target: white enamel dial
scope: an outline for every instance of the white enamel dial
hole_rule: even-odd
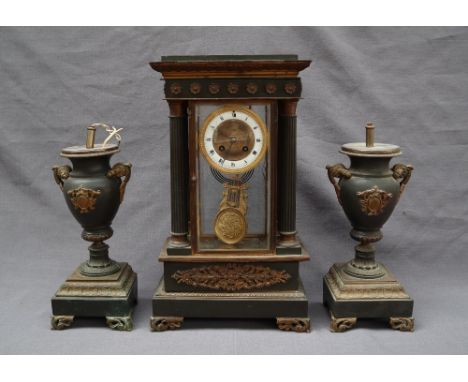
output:
[[[243,173],[248,171],[257,166],[265,155],[268,143],[268,133],[265,125],[262,119],[252,110],[241,106],[229,105],[216,110],[207,117],[200,132],[199,143],[203,156],[207,159],[211,166],[221,172],[228,173]]]

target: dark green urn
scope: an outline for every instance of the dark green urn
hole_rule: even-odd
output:
[[[350,165],[347,169],[343,164],[327,165],[328,176],[335,189],[339,201],[353,228],[350,233],[351,237],[361,243],[356,248],[355,259],[348,263],[344,271],[356,277],[374,278],[383,276],[385,272],[379,264],[374,259],[375,247],[371,244],[382,239],[381,229],[392,213],[397,204],[406,184],[409,180],[413,169],[412,165],[396,164],[390,168],[390,162],[392,158],[401,155],[399,146],[388,144],[373,144],[373,125],[366,125],[368,138],[366,143],[349,143],[342,146],[340,152],[347,155],[350,159]],[[340,179],[337,183],[335,178]]]
[[[413,167],[399,163],[391,166],[390,161],[401,154],[399,146],[374,142],[374,126],[369,123],[366,127],[366,142],[344,144],[339,151],[350,158],[350,165],[347,169],[342,163],[326,166],[329,180],[333,184],[339,202],[352,226],[351,237],[360,243],[355,248],[355,258],[347,262],[334,264],[324,278],[324,303],[329,307],[331,314],[331,330],[335,332],[345,331],[355,325],[357,318],[388,318],[391,326],[395,329],[404,330],[412,330],[414,323],[412,316],[413,302],[402,286],[383,264],[375,261],[375,248],[373,244],[383,238],[381,229],[394,210],[412,173]]]
[[[131,163],[117,163],[111,166],[110,160],[113,155],[119,152],[119,145],[106,142],[119,131],[104,124],[93,124],[88,129],[88,138],[86,146],[75,146],[64,148],[61,152],[61,156],[69,159],[72,165],[55,166],[52,168],[55,180],[61,189],[67,204],[72,214],[82,227],[82,238],[92,243],[89,247],[89,259],[81,264],[67,279],[52,298],[52,329],[62,329],[71,325],[75,316],[92,317],[105,316],[108,326],[117,330],[131,330],[133,326],[131,315],[137,298],[137,277],[128,263],[115,261],[109,258],[109,246],[103,242],[113,235],[111,224],[123,200],[125,189],[131,175]],[[112,133],[103,144],[94,144],[94,135],[97,127],[102,127]]]
[[[111,167],[110,162],[111,156],[119,151],[119,147],[114,144],[108,144],[104,147],[97,145],[91,149],[83,146],[75,146],[62,149],[61,156],[71,159],[73,167],[67,166],[53,166],[54,176],[62,191],[70,211],[83,228],[82,238],[93,243],[89,248],[91,258],[81,265],[81,274],[88,276],[102,276],[114,273],[119,270],[119,265],[108,257],[108,245],[102,242],[112,237],[113,232],[111,224],[123,199],[125,188],[131,173],[131,164],[118,163]]]

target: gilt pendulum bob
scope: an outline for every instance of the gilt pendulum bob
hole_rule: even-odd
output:
[[[108,143],[113,136],[120,143],[119,129],[102,124],[93,124],[88,129],[86,146],[74,146],[62,149],[61,155],[71,160],[73,168],[67,165],[53,167],[54,178],[62,191],[70,211],[83,228],[82,238],[92,243],[89,248],[89,259],[81,264],[67,279],[52,298],[52,329],[62,329],[71,326],[75,317],[105,317],[108,327],[117,330],[129,330],[133,329],[132,312],[137,300],[137,277],[128,263],[115,261],[109,258],[108,250],[109,246],[103,242],[113,235],[111,224],[123,200],[125,189],[131,174],[131,163],[117,163],[110,167],[110,157],[120,151],[119,144]],[[110,134],[103,144],[93,144],[97,127],[106,129]]]
[[[375,261],[375,248],[373,244],[382,239],[381,228],[391,215],[409,180],[413,169],[412,165],[396,164],[390,169],[388,164],[392,158],[401,154],[400,147],[391,144],[374,143],[374,126],[369,122],[366,127],[366,143],[350,143],[342,146],[341,153],[348,155],[351,163],[348,169],[342,164],[327,166],[328,176],[335,189],[338,200],[352,225],[351,237],[360,243],[355,248],[355,258],[347,263],[335,263],[324,277],[323,292],[323,302],[330,309],[331,319],[331,331],[336,332],[343,332],[355,326],[358,318],[387,319],[392,328],[404,331],[412,331],[414,326],[413,311],[413,301],[390,271],[381,263]]]
[[[162,73],[165,84],[165,95],[170,111],[171,183],[171,234],[162,248],[159,259],[164,265],[164,275],[153,297],[153,315],[150,321],[152,330],[157,331],[180,328],[184,318],[193,317],[216,318],[275,318],[279,329],[301,332],[309,331],[308,302],[299,277],[299,262],[308,260],[309,256],[296,236],[295,207],[296,153],[296,106],[301,94],[301,84],[298,73],[310,65],[310,61],[301,61],[295,56],[173,56],[151,64],[153,69]]]

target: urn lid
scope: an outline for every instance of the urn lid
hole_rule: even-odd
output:
[[[87,127],[87,136],[85,145],[73,146],[63,148],[60,155],[67,158],[90,157],[96,157],[100,156],[111,155],[120,151],[120,144],[121,138],[118,132],[123,129],[117,129],[102,123],[95,123]],[[95,139],[96,129],[98,127],[104,128],[109,134],[102,144],[94,144]],[[112,137],[116,138],[118,143],[108,143]]]
[[[117,144],[105,144],[107,145],[99,144],[95,144],[93,148],[88,148],[84,145],[78,146],[72,146],[63,148],[60,154],[61,156],[70,158],[81,157],[95,157],[99,156],[110,155],[118,152],[121,150]]]
[[[374,125],[371,123],[367,123],[366,128],[366,142],[359,142],[349,143],[342,145],[340,152],[349,156],[372,157],[393,157],[401,155],[401,151],[399,146],[391,144],[381,143],[374,143]]]

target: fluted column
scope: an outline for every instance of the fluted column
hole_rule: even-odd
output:
[[[170,160],[171,182],[171,236],[169,245],[172,247],[184,247],[189,246],[188,237],[188,197],[189,193],[188,186],[188,124],[186,110],[186,103],[183,101],[168,101],[170,112]]]
[[[278,230],[280,235],[279,244],[285,246],[293,246],[298,244],[296,237],[296,132],[297,118],[296,114],[297,100],[283,100],[279,102],[278,151]]]

